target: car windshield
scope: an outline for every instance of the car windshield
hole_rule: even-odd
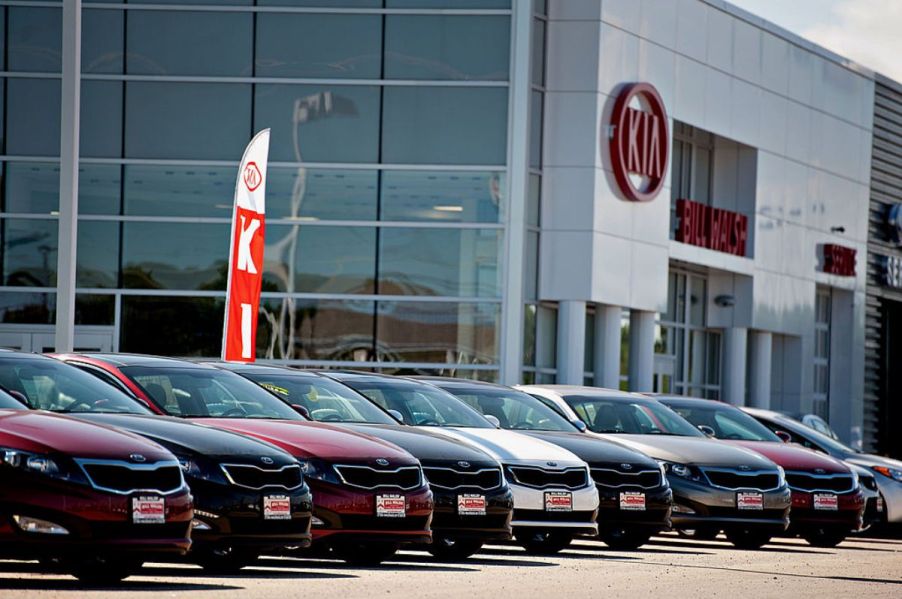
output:
[[[670,409],[655,401],[629,398],[609,398],[598,396],[567,395],[564,398],[567,403],[587,425],[591,431],[601,433],[648,434],[705,437],[698,429]]]
[[[268,390],[288,403],[304,407],[315,421],[332,422],[397,424],[396,420],[362,396],[345,386],[329,379],[298,374],[271,372],[252,372],[240,374]]]
[[[779,438],[773,432],[750,416],[737,409],[712,402],[708,405],[695,402],[685,403],[679,401],[659,400],[695,426],[709,426],[714,432],[717,439],[756,441],[781,442]]]
[[[303,420],[302,416],[269,392],[250,381],[234,373],[210,368],[127,366],[120,370],[142,389],[155,405],[168,414],[175,416],[198,418],[247,418]]]
[[[768,419],[759,419],[762,424],[773,431],[780,430],[786,432],[791,436],[793,441],[811,449],[815,449],[836,456],[851,456],[860,452],[844,444],[818,432],[794,420],[787,418],[780,418],[772,421]]]
[[[445,387],[438,381],[436,384],[484,415],[491,415],[498,419],[502,428],[520,430],[555,431],[575,432],[577,428],[553,410],[535,398],[525,393],[512,389],[501,389],[485,387],[464,387],[456,385]]]
[[[8,394],[4,391],[0,391],[0,409],[19,409],[17,410],[27,409],[23,402],[16,399],[12,396]]]
[[[14,358],[0,360],[0,384],[13,396],[31,408],[63,413],[72,412],[148,414],[152,413],[137,401],[111,385],[80,369],[49,358],[31,357]]]
[[[390,381],[363,379],[341,381],[385,409],[395,410],[401,414],[403,420],[406,424],[422,426],[489,428],[495,428],[483,416],[453,396],[442,390],[427,384],[400,380]]]

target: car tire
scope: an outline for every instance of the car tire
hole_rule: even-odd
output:
[[[531,531],[529,532],[521,532],[515,533],[516,540],[529,554],[544,555],[553,555],[558,553],[570,545],[573,539],[573,535],[567,532],[551,531]]]
[[[470,539],[462,539],[440,535],[434,535],[433,542],[429,547],[429,552],[435,557],[441,560],[455,561],[467,559],[479,551],[483,545],[482,541]]]
[[[137,561],[106,557],[95,557],[90,559],[66,563],[68,571],[82,583],[86,585],[97,586],[104,586],[117,584],[140,569],[144,563]]]
[[[815,530],[807,531],[801,535],[811,546],[821,548],[831,548],[835,547],[845,540],[847,536],[847,532],[841,530],[817,529]]]
[[[725,533],[729,541],[738,549],[751,550],[755,550],[759,549],[771,540],[771,534],[759,531],[746,529],[737,529],[735,530],[726,530]]]
[[[332,547],[332,551],[335,556],[352,566],[361,567],[368,567],[377,566],[389,559],[397,553],[398,549],[398,545],[393,543],[376,543],[361,542],[357,543],[345,543],[337,544]]]
[[[649,541],[652,535],[644,531],[632,529],[619,528],[599,531],[599,539],[612,549],[619,550],[633,550],[637,549]]]
[[[213,574],[233,574],[238,572],[243,568],[251,565],[256,562],[259,556],[257,553],[239,551],[232,548],[206,548],[194,551],[190,555],[190,559],[192,559],[206,571]]]
[[[719,529],[707,527],[701,527],[693,529],[677,529],[678,535],[685,538],[704,541],[713,540],[719,535],[720,531]]]

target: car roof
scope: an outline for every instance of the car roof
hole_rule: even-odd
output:
[[[519,390],[500,384],[456,377],[426,376],[417,375],[404,378],[427,382],[440,387],[453,387],[457,388],[468,387],[481,387],[498,389],[519,391]]]
[[[661,401],[666,404],[671,403],[687,406],[716,406],[728,409],[735,408],[735,406],[716,400],[691,397],[675,395],[651,394],[646,394],[651,398]]]
[[[652,401],[654,400],[650,397],[637,393],[605,388],[575,385],[540,384],[536,385],[526,385],[520,386],[521,390],[542,389],[553,392],[563,397],[568,395],[595,396],[612,399],[635,399],[640,398]]]
[[[214,370],[214,367],[200,362],[195,362],[185,359],[140,354],[100,353],[74,353],[70,354],[62,354],[63,357],[77,358],[81,357],[106,362],[116,367],[133,366],[163,367],[174,368],[201,368]]]
[[[299,369],[284,365],[274,364],[240,363],[204,360],[200,362],[205,365],[209,365],[221,369],[239,373],[263,373],[284,374],[314,378],[326,378],[325,376],[316,371]]]

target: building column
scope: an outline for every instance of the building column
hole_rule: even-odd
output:
[[[770,409],[771,399],[771,380],[773,337],[770,332],[760,331],[749,331],[749,369],[748,373],[749,405],[756,408]]]
[[[621,307],[599,304],[595,304],[594,333],[594,385],[600,387],[619,389],[620,381],[621,339]]]
[[[647,392],[653,390],[653,374],[655,331],[655,312],[631,310],[630,315],[629,374],[629,387],[630,391]]]
[[[722,400],[733,405],[741,406],[745,404],[746,369],[747,351],[747,328],[731,327],[724,330],[723,340],[724,342],[722,378]]]
[[[584,380],[586,308],[586,302],[582,301],[568,300],[559,302],[558,313],[557,346],[557,380],[558,384],[582,385]]]

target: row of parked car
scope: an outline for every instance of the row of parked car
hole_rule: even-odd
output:
[[[273,366],[194,362],[140,355],[106,354],[44,356],[0,351],[0,557],[38,559],[46,568],[65,571],[91,582],[122,580],[147,560],[188,559],[213,572],[233,572],[254,562],[263,551],[331,556],[359,565],[379,564],[405,545],[420,545],[440,559],[466,559],[485,543],[513,538],[530,553],[551,554],[566,548],[575,537],[597,538],[615,549],[638,549],[658,532],[672,528],[689,537],[710,538],[722,532],[739,548],[759,548],[776,535],[799,535],[815,546],[835,546],[848,535],[879,521],[902,521],[902,463],[858,453],[800,423],[771,412],[743,410],[714,401],[636,394],[596,388],[547,385],[512,388],[461,379],[386,376],[359,372],[297,370]]]

